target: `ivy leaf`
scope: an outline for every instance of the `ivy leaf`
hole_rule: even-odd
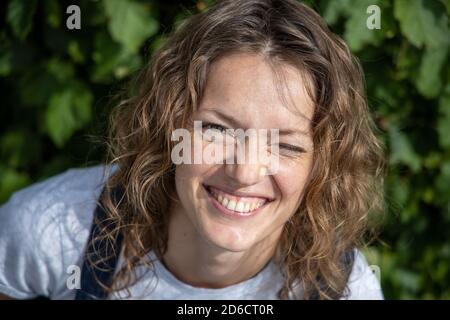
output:
[[[0,175],[3,179],[0,179],[0,203],[4,202],[10,195],[14,191],[24,187],[30,183],[30,179],[27,173],[19,172],[11,168],[5,167],[7,166],[0,165]]]
[[[109,19],[108,24],[108,28],[111,35],[114,40],[120,43],[130,52],[136,52],[146,39],[154,34],[158,31],[159,25],[157,21],[150,15],[149,8],[143,4],[127,0],[119,0],[111,1],[105,0],[104,2],[106,13]]]
[[[390,157],[389,161],[391,165],[401,163],[406,165],[410,167],[413,172],[418,172],[421,166],[421,160],[417,153],[414,150],[407,136],[402,132],[395,127],[396,126],[391,125],[389,129],[390,149]]]
[[[388,190],[389,197],[388,201],[390,206],[395,209],[401,211],[404,207],[410,195],[410,187],[407,180],[401,178],[400,175],[392,174],[387,176],[385,185],[387,192]]]
[[[450,194],[450,183],[449,185],[450,177],[450,160],[449,162],[445,162],[441,164],[440,171],[440,173],[435,182],[435,187],[437,194],[438,203],[442,205],[446,202],[450,203],[448,199],[448,194]]]
[[[57,28],[60,27],[62,18],[61,14],[61,10],[60,3],[56,0],[45,0],[44,5],[44,6],[46,13],[46,20],[49,25],[53,28]]]
[[[15,36],[22,40],[24,40],[30,31],[32,27],[32,19],[36,10],[37,1],[35,0],[24,1],[20,0],[12,0],[9,4],[7,10],[7,14],[6,19],[9,25],[10,25]]]
[[[354,51],[358,51],[362,49],[365,45],[370,44],[376,44],[380,42],[383,38],[384,34],[382,29],[369,29],[367,26],[367,20],[369,16],[366,11],[370,5],[377,5],[379,1],[371,0],[359,0],[354,2],[349,11],[350,14],[348,19],[345,24],[345,28],[344,37],[347,41],[350,47]]]
[[[441,0],[441,1],[444,5],[446,9],[448,15],[450,15],[450,0]]]
[[[61,92],[54,93],[50,99],[45,115],[45,127],[50,137],[58,147],[62,147],[73,134],[77,130],[83,127],[91,119],[91,106],[93,97],[90,91],[80,84],[75,84],[67,87]]]
[[[423,56],[422,61],[420,67],[419,74],[415,84],[419,92],[424,96],[428,98],[432,98],[437,96],[440,92],[442,86],[441,74],[441,70],[446,60],[449,46],[444,45],[435,48],[431,47],[427,47]]]
[[[7,51],[5,51],[0,53],[0,76],[8,76],[11,71],[11,64],[12,56],[11,52]]]
[[[37,65],[31,68],[24,73],[18,82],[21,88],[20,94],[21,102],[26,106],[38,107],[33,110],[41,110],[41,107],[46,105],[48,103],[50,96],[55,92],[55,88],[58,84],[57,79],[52,75],[48,73],[46,67],[42,65]]]
[[[6,164],[12,168],[23,168],[31,164],[38,159],[37,155],[39,155],[41,150],[40,141],[37,136],[27,130],[21,129],[9,130],[0,137],[0,154],[2,163]]]
[[[120,79],[137,70],[142,64],[142,60],[141,56],[129,52],[117,43],[113,41],[107,32],[98,32],[95,37],[95,45],[94,52],[92,56],[95,64],[91,72],[91,78],[93,82],[104,83],[109,83],[115,78]]]
[[[437,47],[450,42],[449,31],[447,24],[447,18],[444,14],[438,19],[431,10],[424,6],[423,0],[416,0],[412,1],[408,0],[396,0],[394,4],[394,15],[399,22],[402,33],[406,36],[411,43],[418,47],[425,45],[432,47]]]
[[[369,14],[367,14],[367,8],[372,5],[379,5],[379,0],[344,0],[340,1],[333,1],[329,3],[325,10],[324,17],[328,24],[335,24],[341,16],[346,18],[344,37],[353,51],[358,51],[368,44],[377,44],[383,39],[384,35],[383,29],[374,29],[372,30],[367,28],[367,19],[369,18]]]
[[[79,43],[79,42],[73,40],[69,42],[67,49],[68,53],[74,62],[79,64],[84,62],[85,60],[85,56],[83,52]]]
[[[49,74],[53,75],[56,79],[62,83],[65,83],[74,76],[75,72],[74,65],[61,60],[62,59],[56,58],[52,58],[47,62],[46,67],[47,70]]]
[[[442,96],[439,101],[439,116],[437,124],[437,129],[439,136],[439,141],[442,148],[446,149],[450,149],[450,84],[448,84],[443,95]]]
[[[336,23],[337,22],[339,17],[345,15],[347,15],[352,5],[352,0],[343,0],[339,1],[330,1],[327,6],[326,8],[323,16],[327,23],[331,25]]]

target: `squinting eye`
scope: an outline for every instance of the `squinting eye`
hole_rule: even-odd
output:
[[[302,147],[294,146],[295,145],[284,144],[280,144],[279,147],[283,149],[295,152],[302,153],[306,152]]]
[[[301,147],[288,144],[279,144],[280,153],[282,153],[285,155],[296,156],[306,152],[306,150],[305,149]]]

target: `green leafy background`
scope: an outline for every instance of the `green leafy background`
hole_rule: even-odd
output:
[[[362,63],[365,71],[369,103],[387,148],[389,171],[385,187],[387,208],[379,241],[365,251],[370,262],[380,267],[382,284],[386,298],[450,299],[450,70],[449,55],[450,39],[449,24],[450,0],[351,0],[315,1],[305,1],[324,17],[333,31],[343,36]],[[135,71],[139,69],[172,29],[191,13],[206,10],[213,0],[184,1],[173,5],[160,1],[116,0],[78,1],[81,12],[81,30],[66,29],[67,9],[71,2],[52,0],[11,0],[0,2],[0,203],[6,201],[12,192],[69,168],[96,164],[102,159],[105,151],[94,139],[105,134],[106,120],[111,108],[110,98]],[[367,7],[374,4],[381,8],[381,29],[370,30],[366,27]]]

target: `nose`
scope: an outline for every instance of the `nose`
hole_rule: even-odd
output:
[[[226,175],[232,179],[236,184],[243,186],[248,186],[256,184],[262,180],[266,174],[267,170],[266,166],[261,163],[260,157],[253,154],[253,157],[249,157],[251,152],[259,152],[251,148],[247,145],[244,152],[245,154],[245,159],[239,158],[235,155],[232,163],[225,163],[225,171]]]
[[[264,172],[265,168],[263,166],[256,164],[225,164],[225,171],[226,175],[232,179],[238,184],[244,186],[248,186],[256,184],[261,181],[264,176],[265,176]]]

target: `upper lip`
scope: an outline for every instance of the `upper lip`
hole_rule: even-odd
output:
[[[235,191],[227,187],[204,184],[205,187],[212,187],[218,189],[222,191],[238,197],[251,197],[260,198],[269,201],[273,201],[274,199],[275,198],[265,196],[258,193],[246,192]]]

